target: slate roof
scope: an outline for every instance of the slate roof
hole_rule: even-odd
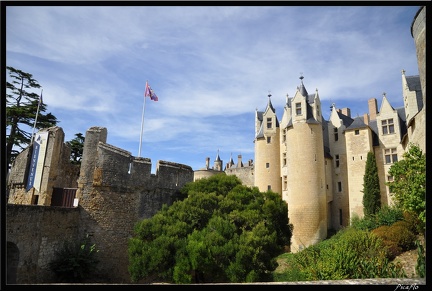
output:
[[[421,88],[421,84],[419,75],[414,75],[416,76],[405,76],[408,88],[411,91],[415,91],[416,93],[416,98],[419,109],[420,111],[423,107],[423,101]]]

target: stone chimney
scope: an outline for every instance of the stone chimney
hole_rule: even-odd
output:
[[[372,98],[368,100],[368,105],[369,111],[370,121],[375,120],[376,120],[376,116],[378,112],[377,106],[377,102],[376,98]]]
[[[206,159],[206,165],[205,167],[208,171],[210,164],[210,159],[208,156]]]
[[[238,159],[237,168],[243,167],[242,162],[242,155],[238,155]]]
[[[351,117],[350,108],[343,108],[342,110],[341,108],[341,113],[345,115],[346,116]]]
[[[367,125],[369,125],[369,116],[366,112],[363,116],[363,122]]]

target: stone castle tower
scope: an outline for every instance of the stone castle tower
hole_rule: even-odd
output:
[[[258,187],[260,191],[266,192],[264,191],[271,190],[278,193],[281,193],[280,172],[280,159],[279,155],[280,141],[280,131],[279,122],[277,118],[275,110],[271,102],[271,96],[269,93],[268,98],[268,103],[265,111],[263,112],[256,111],[255,126],[255,130],[256,134],[254,142],[255,152],[255,164],[254,185]]]
[[[291,250],[297,250],[305,246],[313,244],[327,237],[325,175],[323,129],[319,97],[318,92],[309,95],[303,83],[303,77],[300,77],[301,83],[292,99],[287,97],[280,125],[270,100],[264,112],[256,111],[255,164],[255,185],[262,191],[271,190],[281,194],[283,199],[288,202],[288,210],[290,221],[294,226],[293,236],[291,240]]]

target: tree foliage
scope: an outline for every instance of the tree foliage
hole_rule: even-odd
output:
[[[399,206],[406,211],[414,212],[424,224],[426,221],[426,157],[418,146],[410,143],[408,150],[403,155],[403,159],[391,165],[389,171],[389,175],[393,176],[393,181],[386,183],[389,187],[393,197],[398,206]]]
[[[363,202],[364,212],[365,216],[369,216],[374,214],[378,212],[381,206],[381,200],[379,180],[378,170],[377,168],[375,156],[373,152],[368,152],[367,158],[364,177],[363,192]]]
[[[9,66],[7,68],[11,82],[7,81],[6,86],[7,90],[6,95],[6,129],[8,134],[6,136],[6,164],[9,166],[22,149],[26,148],[31,142],[31,134],[25,127],[33,128],[35,126],[36,129],[46,128],[57,125],[57,118],[51,113],[43,114],[47,109],[46,105],[42,103],[39,106],[39,110],[36,125],[34,125],[36,117],[40,95],[30,91],[41,87],[37,81],[33,78],[32,74],[27,73]]]
[[[71,149],[71,155],[70,159],[72,164],[81,164],[81,160],[83,152],[85,138],[82,133],[75,133],[75,138],[70,141],[67,142]]]
[[[292,230],[288,220],[288,208],[286,202],[281,199],[279,194],[270,191],[262,193],[256,187],[252,188],[241,185],[241,181],[236,176],[220,174],[186,184],[181,191],[188,196],[184,200],[175,202],[169,207],[164,205],[162,209],[151,218],[142,220],[135,227],[135,236],[129,240],[129,271],[133,282],[152,277],[156,280],[173,283],[222,282],[251,282],[272,280],[272,272],[277,266],[276,258],[290,242]]]

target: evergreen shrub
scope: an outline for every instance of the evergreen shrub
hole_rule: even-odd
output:
[[[329,239],[315,245],[310,246],[300,252],[293,254],[291,261],[296,276],[302,279],[311,280],[333,280],[375,278],[397,278],[406,277],[401,265],[396,265],[388,261],[386,247],[382,240],[368,231],[360,230],[353,228],[348,228],[339,232]],[[285,278],[291,277],[287,274]]]
[[[75,283],[82,282],[91,277],[92,274],[99,262],[95,256],[98,251],[95,244],[91,244],[88,234],[82,241],[64,241],[63,247],[60,250],[56,251],[56,257],[49,263],[49,267],[56,275],[59,282]]]

